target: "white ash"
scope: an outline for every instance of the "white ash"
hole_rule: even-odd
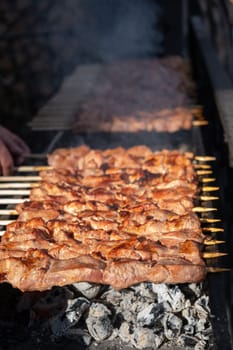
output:
[[[165,313],[161,320],[162,323],[164,328],[164,333],[165,337],[169,340],[173,339],[178,338],[181,332],[183,323],[181,318],[172,313]]]
[[[183,347],[186,350],[201,350],[208,349],[209,347],[208,342],[204,340],[194,336],[189,336],[184,334],[179,337],[179,345]]]
[[[191,283],[187,286],[189,286],[189,289],[193,291],[196,296],[196,297],[200,297],[202,293],[203,286],[201,282],[200,284],[195,283]]]
[[[165,284],[152,284],[152,291],[157,295],[157,299],[159,303],[166,303],[164,304],[166,311],[168,311],[179,312],[187,306],[188,300],[186,300],[185,296],[177,285],[171,287]]]
[[[141,349],[152,347],[158,348],[162,343],[163,339],[163,337],[161,333],[156,336],[153,330],[153,329],[141,327],[135,327],[134,331],[131,336],[131,342],[133,346],[138,347]]]
[[[140,283],[136,285],[131,287],[131,291],[132,289],[136,294],[137,295],[141,295],[142,297],[146,297],[147,299],[151,299],[153,301],[155,297],[155,295],[152,289],[154,284],[152,283]]]
[[[157,319],[161,317],[161,312],[163,312],[163,304],[160,303],[158,304],[151,302],[153,303],[148,304],[144,309],[138,312],[137,317],[137,324],[141,326],[153,326],[155,323]]]
[[[101,341],[106,339],[110,337],[112,333],[113,329],[113,326],[110,320],[109,316],[111,315],[111,311],[103,304],[99,303],[92,303],[89,309],[89,311],[88,315],[86,319],[86,324],[89,332],[92,337],[97,341]]]
[[[92,283],[84,282],[78,282],[80,283],[75,283],[72,285],[74,289],[75,289],[81,293],[86,297],[90,299],[96,298],[99,293],[101,289],[101,285],[96,284]]]
[[[144,283],[119,291],[98,285],[77,283],[67,287],[71,292],[60,292],[58,300],[61,305],[60,295],[66,296],[66,310],[62,307],[59,313],[56,308],[56,315],[50,318],[48,323],[53,336],[58,337],[64,336],[81,341],[88,347],[94,344],[96,348],[104,342],[118,341],[120,345],[122,341],[128,349],[154,349],[172,347],[174,344],[182,349],[204,350],[209,349],[213,338],[210,317],[209,299],[205,292],[202,284],[170,285],[162,284]],[[37,301],[36,305],[44,305],[43,300]],[[45,295],[47,301],[49,296]]]

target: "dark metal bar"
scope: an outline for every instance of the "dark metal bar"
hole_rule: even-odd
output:
[[[222,173],[226,173],[227,163],[229,164],[225,151],[222,132],[226,135],[230,132],[228,116],[229,116],[229,102],[233,100],[233,88],[232,83],[224,68],[220,62],[201,18],[196,16],[191,19],[192,43],[191,41],[194,64],[198,67],[197,77],[203,85],[201,88],[202,99],[208,99],[205,107],[211,111],[210,120],[211,126],[208,132],[202,135],[205,142],[205,149],[212,150],[211,154],[218,155],[215,170],[221,190],[220,197],[221,197],[220,210],[223,216],[223,220],[225,231],[223,239],[230,243],[231,240],[228,225],[229,218],[226,214],[227,209],[226,196],[222,187],[229,185],[226,174],[224,178]],[[215,340],[215,349],[228,350],[233,348],[231,325],[231,319],[230,300],[229,295],[230,291],[229,287],[231,272],[229,273],[210,275],[207,282],[209,287],[211,311],[213,315],[212,322]],[[221,138],[221,145],[219,145],[219,140],[215,139],[215,132],[219,138]],[[221,121],[223,129],[219,128],[215,130]],[[228,104],[225,96],[228,95]],[[208,145],[206,138],[210,141]],[[228,262],[230,265],[230,258]]]

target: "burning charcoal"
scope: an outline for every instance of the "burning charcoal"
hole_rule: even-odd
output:
[[[185,334],[189,335],[193,335],[195,331],[195,327],[189,324],[185,324],[187,325],[184,325],[183,329]]]
[[[185,326],[186,332],[193,328],[195,329],[195,332],[202,332],[202,338],[206,332],[208,336],[211,331],[211,325],[209,321],[209,313],[201,304],[201,302],[199,298],[194,304],[194,305],[195,306],[186,308],[182,311],[182,315],[187,321],[187,325]],[[208,297],[205,297],[202,302],[208,302]],[[205,305],[207,309],[208,309],[208,305]]]
[[[66,312],[67,319],[73,324],[76,324],[80,319],[84,313],[88,308],[90,303],[89,302],[86,298],[83,298],[81,297],[73,300],[69,300],[68,303],[68,308]]]
[[[209,337],[211,333],[212,329],[212,327],[209,318],[210,313],[209,302],[209,297],[205,295],[202,296],[202,297],[197,300],[194,304],[194,305],[196,312],[196,317],[198,321],[197,320],[196,332],[201,332],[201,338],[205,339]]]
[[[198,283],[191,283],[187,286],[189,286],[189,289],[191,289],[193,293],[194,293],[196,297],[200,297],[202,293],[203,286],[202,283],[196,284]]]
[[[122,340],[122,341],[126,343],[130,343],[131,341],[131,336],[132,332],[131,327],[133,326],[129,324],[131,323],[126,322],[122,322],[122,323],[119,329],[119,336]]]
[[[185,296],[181,291],[178,285],[172,286],[172,287],[165,284],[152,284],[152,288],[153,292],[157,295],[158,302],[160,303],[164,303],[164,308],[168,311],[178,312],[182,310],[186,305],[186,300]]]
[[[86,320],[86,324],[89,332],[93,338],[97,341],[101,341],[106,339],[110,337],[112,333],[113,329],[113,327],[109,318],[109,315],[111,315],[111,311],[104,305],[100,303],[94,303],[90,306],[88,316]]]
[[[86,297],[89,299],[92,299],[96,297],[99,293],[101,289],[101,285],[95,284],[96,283],[79,282],[80,283],[76,283],[72,284],[72,286]]]
[[[137,298],[134,292],[130,291],[127,292],[129,293],[124,292],[122,296],[122,299],[120,303],[120,309],[124,319],[128,322],[134,321],[133,322],[136,320],[136,314],[135,310],[136,310],[138,306],[137,302],[138,302]]]
[[[115,306],[119,306],[122,299],[122,293],[111,288],[108,289],[101,297],[101,299],[103,299],[107,301],[109,303],[113,304]]]
[[[203,340],[199,340],[196,345],[195,344],[194,350],[202,350],[207,348],[207,342]]]
[[[100,318],[111,315],[111,311],[105,305],[101,303],[92,303],[89,309],[88,317],[93,317]]]
[[[150,347],[154,347],[155,344],[156,346],[157,349],[161,344],[163,340],[163,338],[162,334],[158,336],[159,335],[156,336],[153,330],[148,328],[140,327],[135,327],[133,334],[131,336],[131,342],[136,348],[140,349],[144,349]]]
[[[145,297],[154,301],[155,297],[154,293],[152,291],[152,283],[138,283],[140,284],[131,287],[135,292],[137,294],[141,296]]]
[[[203,350],[207,348],[207,343],[204,341],[197,338],[197,337],[186,335],[185,336],[184,334],[180,336],[178,340],[178,343],[182,346],[187,350]]]
[[[186,328],[188,329],[192,329],[188,327],[187,326],[187,325],[191,327],[194,327],[195,328],[197,320],[196,317],[196,313],[194,309],[192,308],[194,307],[189,307],[182,310],[182,317],[184,317],[186,319],[187,323]]]
[[[80,340],[80,338],[81,338],[84,344],[88,346],[89,346],[92,340],[92,339],[87,330],[76,328],[70,328],[72,329],[68,329],[65,335],[67,338],[76,340]]]
[[[137,318],[137,323],[141,326],[151,326],[155,324],[155,322],[161,315],[164,311],[163,306],[164,305],[160,303],[160,304],[151,303],[138,313]]]
[[[203,332],[206,328],[210,328],[205,324],[207,323],[207,319],[205,318],[201,318],[201,317],[197,320],[196,325],[196,332]]]
[[[109,341],[113,340],[119,336],[119,332],[118,328],[113,328],[113,329],[112,333],[108,339],[108,341]]]
[[[175,338],[179,336],[181,332],[182,326],[182,320],[178,317],[175,315],[171,313],[166,313],[163,318],[162,321],[162,323],[164,327],[164,333],[166,338],[170,340]]]
[[[210,313],[209,302],[209,297],[205,295],[202,295],[200,298],[195,301],[194,306],[201,314],[206,314],[206,318],[209,313]]]
[[[57,316],[50,320],[50,326],[52,331],[55,336],[61,336],[65,334],[67,330],[77,324],[80,319],[89,306],[89,301],[86,299],[81,297],[76,299],[68,301],[68,307],[65,313],[65,314]]]

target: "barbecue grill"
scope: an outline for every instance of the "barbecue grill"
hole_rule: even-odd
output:
[[[105,132],[83,132],[75,133],[71,130],[75,112],[83,96],[89,93],[91,87],[98,79],[101,69],[101,64],[92,64],[80,65],[71,75],[66,78],[57,93],[42,107],[28,124],[26,137],[33,152],[32,156],[25,161],[25,166],[32,166],[32,168],[18,168],[10,181],[17,182],[17,176],[26,176],[22,183],[36,180],[37,173],[33,166],[46,165],[46,155],[60,147],[71,147],[86,144],[93,148],[105,149],[120,146],[128,148],[135,145],[144,144],[155,150],[165,149],[176,149],[192,151],[198,155],[208,155],[215,156],[217,160],[213,163],[214,175],[217,179],[214,185],[220,186],[218,208],[218,216],[222,218],[225,231],[221,234],[221,238],[227,242],[225,250],[231,246],[232,240],[231,236],[232,220],[231,215],[232,199],[230,187],[233,160],[232,147],[232,120],[230,111],[232,91],[232,84],[217,56],[200,16],[195,16],[191,18],[188,41],[190,48],[190,55],[198,90],[197,100],[204,108],[203,119],[208,121],[208,125],[194,126],[190,131],[183,130],[172,134],[143,131],[135,133],[117,132],[113,133]],[[216,274],[209,275],[205,288],[210,297],[210,303],[213,331],[213,349],[232,349],[231,329],[232,323],[232,277],[229,271]],[[10,304],[13,309],[19,297],[19,292],[8,286],[0,286],[6,302],[6,308],[2,310],[16,318],[15,323],[11,320],[8,325],[4,318],[4,313],[1,321],[4,331],[9,331],[9,335],[12,339],[12,348],[17,348],[18,344],[22,344],[22,338],[28,335],[25,331],[24,323],[28,318],[28,308],[22,306],[21,311],[9,310]],[[222,267],[231,267],[232,263],[231,257],[218,259],[215,264]],[[97,349],[119,348],[119,344],[114,342],[110,343],[100,342]],[[61,348],[69,344],[70,348],[77,345],[76,341],[62,339],[60,342]],[[34,320],[32,332],[37,336],[41,325]],[[12,197],[10,197],[7,206],[2,200],[1,209],[14,208],[14,204],[10,204]],[[41,343],[42,348],[49,345],[45,342],[46,333]],[[22,332],[15,330],[22,321]],[[16,191],[12,202],[17,202],[17,195]],[[54,343],[55,348],[59,348],[59,344]],[[2,220],[10,219],[3,215]],[[61,293],[56,290],[52,293]],[[7,342],[6,347],[11,345]],[[29,192],[25,191],[25,196]],[[25,298],[27,304],[27,299],[27,294]]]

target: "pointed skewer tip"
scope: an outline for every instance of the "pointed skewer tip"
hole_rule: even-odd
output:
[[[213,245],[223,244],[227,242],[225,241],[218,240],[212,239],[206,239],[208,240],[204,240],[204,245],[210,246]]]
[[[205,227],[201,229],[204,230],[202,231],[215,233],[220,232],[224,232],[224,229],[223,228],[213,227]]]
[[[200,221],[203,223],[214,223],[221,222],[221,219],[207,218],[200,218]]]
[[[195,160],[200,161],[215,161],[216,159],[216,157],[212,156],[195,156]]]
[[[214,186],[216,187],[212,186],[203,186],[202,189],[203,192],[210,192],[217,191],[221,188]]]
[[[198,170],[197,169],[196,174],[200,176],[204,175],[208,175],[213,173],[213,171],[211,170]]]
[[[228,272],[232,270],[229,268],[213,267],[207,267],[207,272],[211,273],[215,273]]]
[[[204,196],[202,195],[198,198],[202,201],[210,201],[217,200],[220,198],[216,196]]]
[[[204,126],[209,124],[208,121],[203,119],[204,120],[193,120],[192,125],[196,127],[200,126]]]
[[[216,181],[216,178],[200,178],[199,181],[203,183],[207,183]]]
[[[211,169],[211,165],[207,164],[194,164],[194,168],[197,169]]]
[[[203,258],[208,259],[216,258],[228,255],[227,253],[219,252],[203,252]]]
[[[214,211],[217,211],[217,208],[201,207],[195,207],[191,210],[194,212],[198,213],[202,213]]]

